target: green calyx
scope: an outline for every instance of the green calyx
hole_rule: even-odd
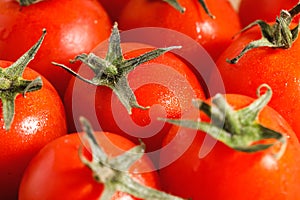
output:
[[[26,80],[21,77],[26,67],[36,54],[41,45],[46,33],[45,28],[42,35],[36,44],[33,46],[13,64],[7,68],[0,68],[0,96],[2,103],[2,109],[5,127],[6,130],[9,130],[11,126],[15,112],[15,100],[18,94],[22,94],[25,98],[26,93],[34,91],[41,89],[42,85],[42,81],[41,77],[37,77],[36,79],[32,80]]]
[[[182,13],[184,13],[186,9],[182,6],[179,4],[178,0],[162,0],[166,2],[177,10]],[[216,16],[212,15],[207,6],[204,0],[198,0],[201,5],[205,11],[206,13],[207,14],[212,18],[214,19],[215,17]]]
[[[80,120],[82,124],[84,132],[84,139],[88,145],[90,149],[92,156],[92,161],[89,160],[83,155],[82,150],[79,153],[80,158],[84,164],[92,170],[95,180],[100,183],[104,184],[104,189],[100,198],[101,200],[105,200],[112,199],[112,197],[115,193],[117,191],[123,192],[131,195],[135,197],[147,200],[183,200],[183,199],[166,193],[146,186],[139,183],[132,179],[128,171],[133,164],[143,156],[144,152],[144,145],[142,144],[135,147],[118,156],[114,157],[108,157],[104,151],[99,145],[95,137],[94,132],[89,122],[85,118],[81,117]]]
[[[15,1],[20,2],[18,3],[22,6],[29,6],[29,5],[37,3],[42,1],[44,0],[17,0]]]
[[[294,7],[290,11],[282,10],[279,17],[277,17],[275,24],[271,25],[261,20],[258,20],[250,24],[244,28],[241,32],[245,31],[256,25],[260,27],[262,35],[261,39],[250,42],[241,52],[239,55],[232,59],[227,59],[227,63],[236,64],[242,56],[250,50],[261,47],[280,48],[286,49],[291,47],[296,40],[298,36],[299,30],[299,24],[291,30],[290,27],[293,17],[300,12],[300,2]]]
[[[264,84],[258,88],[257,92],[259,97],[247,107],[237,110],[235,110],[229,105],[221,94],[217,94],[212,100],[212,106],[200,100],[194,100],[193,104],[211,118],[211,122],[196,121],[188,120],[176,120],[166,119],[167,122],[189,128],[200,130],[206,132],[214,138],[228,146],[236,150],[244,152],[255,152],[267,149],[279,141],[282,145],[280,151],[276,153],[275,157],[280,157],[284,152],[286,144],[286,137],[282,134],[265,127],[258,122],[258,116],[260,112],[269,102],[272,96],[272,90],[268,85]],[[263,88],[268,90],[261,96],[260,92]]]
[[[62,68],[66,70],[70,73],[82,80],[90,84],[97,86],[106,86],[112,89],[127,110],[130,115],[132,108],[148,109],[150,107],[144,107],[139,105],[133,92],[129,85],[127,78],[129,73],[135,69],[138,66],[148,61],[152,60],[169,51],[175,49],[182,48],[179,46],[175,46],[155,49],[139,56],[128,60],[124,59],[121,48],[120,43],[120,36],[118,28],[116,22],[113,28],[112,33],[110,37],[110,41],[108,51],[105,59],[99,57],[92,53],[88,54],[82,54],[76,57],[74,61],[80,60],[93,70],[95,74],[94,78],[91,80],[86,79],[70,69],[66,66],[52,61],[53,64]]]

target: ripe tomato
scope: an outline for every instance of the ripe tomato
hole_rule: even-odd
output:
[[[231,59],[238,55],[246,45],[255,40],[260,39],[261,33],[257,27],[253,27],[253,28],[241,34],[228,48],[220,57],[216,63],[224,82],[225,88],[228,93],[235,93],[242,94],[254,97],[256,88],[263,83],[267,83],[273,90],[274,94],[270,104],[270,106],[277,110],[289,123],[299,138],[300,138],[300,125],[298,122],[300,114],[299,103],[300,92],[299,88],[300,68],[298,67],[300,64],[298,57],[300,50],[300,40],[297,38],[290,48],[285,49],[279,48],[271,48],[265,47],[259,48],[255,48],[249,51],[235,64],[229,64],[225,59]],[[296,23],[290,26],[295,27]]]
[[[62,98],[68,82],[71,76],[64,71],[51,65],[52,60],[62,63],[69,64],[69,60],[74,58],[78,54],[91,51],[97,44],[109,36],[111,27],[111,22],[106,12],[97,0],[91,0],[87,1],[75,0],[70,1],[68,0],[59,1],[51,0],[45,0],[29,6],[21,7],[16,0],[0,0],[0,58],[6,60],[14,61],[31,46],[38,37],[39,31],[46,27],[48,34],[43,45],[33,61],[31,62],[29,66],[47,78],[54,86]],[[72,65],[74,71],[80,66],[78,65]]]
[[[105,9],[109,15],[112,21],[118,21],[119,16],[122,10],[128,2],[130,0],[99,0],[99,1]]]
[[[222,143],[213,139],[209,139],[204,132],[200,131],[193,133],[194,130],[187,128],[179,127],[174,125],[167,136],[164,140],[164,145],[171,144],[170,150],[161,155],[161,163],[169,159],[178,153],[185,143],[192,141],[190,147],[175,162],[164,168],[160,169],[159,173],[162,183],[163,189],[171,193],[179,196],[196,200],[204,199],[209,200],[222,200],[259,199],[270,200],[274,199],[283,200],[300,198],[299,188],[300,184],[299,180],[300,176],[300,147],[295,134],[286,121],[274,110],[270,107],[265,107],[259,113],[258,117],[254,120],[265,127],[284,134],[287,138],[285,152],[279,157],[275,157],[274,153],[279,150],[279,146],[275,145],[263,150],[256,152],[248,153],[235,150]],[[253,102],[252,98],[240,95],[232,94],[225,95],[225,97],[229,104],[236,110],[243,108]],[[201,120],[207,120],[203,116]],[[245,134],[244,129],[241,134]]]
[[[190,101],[194,98],[205,98],[204,91],[197,78],[193,73],[188,64],[172,53],[165,53],[164,55],[140,65],[131,72],[128,76],[129,85],[134,91],[137,101],[140,105],[145,107],[150,106],[150,109],[144,110],[137,108],[132,108],[132,112],[131,116],[117,98],[110,88],[101,86],[96,87],[80,81],[71,80],[64,99],[67,116],[70,127],[69,131],[76,130],[77,119],[80,115],[85,116],[90,116],[95,113],[97,119],[93,124],[99,124],[102,130],[116,133],[128,138],[137,143],[140,137],[146,145],[146,151],[152,151],[157,150],[161,145],[161,141],[163,136],[171,126],[169,124],[165,124],[156,120],[157,117],[179,118],[186,112],[193,108]],[[151,50],[151,48],[145,48],[130,51],[124,54],[125,59],[133,58]],[[83,74],[84,70],[79,73]],[[125,42],[124,47],[127,47]]]
[[[238,12],[242,26],[246,26],[252,22],[259,19],[264,21],[271,22],[277,17],[275,16],[279,16],[281,10],[284,9],[290,9],[294,6],[300,1],[296,0],[241,0],[239,7]]]
[[[22,180],[19,192],[19,200],[25,200],[54,199],[58,200],[65,199],[90,200],[95,200],[99,198],[104,189],[103,184],[96,180],[91,169],[82,162],[78,153],[82,145],[82,133],[74,133],[59,138],[46,145],[30,163],[26,171]],[[110,133],[95,132],[95,136],[99,145],[108,156],[110,160],[130,149],[135,145],[128,140],[118,135]],[[158,188],[159,186],[157,173],[153,169],[151,163],[147,157],[145,156],[137,160],[129,169],[129,175],[136,181],[146,186],[154,188]],[[113,196],[112,199],[131,199],[129,200],[138,199],[125,193],[117,191]],[[91,157],[91,153],[84,147],[83,155]]]
[[[126,30],[141,27],[160,27],[172,29],[184,33],[200,43],[206,49],[213,59],[217,59],[220,54],[230,43],[233,35],[237,33],[240,29],[239,17],[228,0],[207,0],[205,1],[210,11],[216,18],[214,19],[207,15],[198,0],[181,0],[177,1],[186,9],[183,14],[178,11],[165,2],[158,0],[154,1],[142,0],[130,0],[123,10],[119,18],[120,30]]]
[[[2,102],[0,105],[1,110],[0,115],[0,138],[1,136],[0,145],[0,175],[1,179],[0,184],[0,199],[16,199],[19,184],[23,173],[27,165],[32,158],[45,144],[54,139],[67,133],[65,114],[62,102],[57,92],[51,84],[42,76],[43,85],[41,89],[37,91],[27,93],[25,98],[21,95],[17,95],[15,102],[15,114],[10,128],[7,132],[4,127],[4,123],[2,111]],[[41,75],[29,68],[26,68],[23,74],[24,79],[32,80]],[[0,65],[3,69],[9,66],[13,63],[6,61],[0,61]]]

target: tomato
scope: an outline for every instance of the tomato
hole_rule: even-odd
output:
[[[65,114],[62,102],[55,88],[41,75],[30,68],[26,68],[23,74],[24,79],[31,80],[41,76],[43,83],[41,90],[26,93],[25,99],[22,95],[17,95],[15,102],[15,114],[9,130],[5,129],[2,110],[3,106],[1,102],[0,125],[0,136],[1,138],[0,143],[1,147],[0,152],[0,175],[1,179],[0,184],[1,189],[0,194],[0,199],[16,199],[19,184],[23,173],[27,165],[34,155],[46,144],[52,140],[67,133]],[[0,61],[0,65],[3,69],[9,66],[13,63],[6,61]]]
[[[114,21],[118,21],[119,16],[122,10],[128,2],[130,0],[99,0],[99,1],[103,6],[109,15],[113,22]]]
[[[0,58],[6,60],[12,61],[17,59],[21,54],[27,50],[38,37],[38,33],[44,28],[48,30],[48,35],[45,39],[44,44],[36,56],[34,61],[31,62],[29,66],[47,78],[54,86],[62,97],[71,76],[64,71],[51,65],[52,60],[62,63],[69,64],[69,60],[74,58],[78,54],[91,51],[97,44],[103,40],[107,39],[110,33],[111,23],[109,18],[106,12],[97,0],[91,0],[87,1],[75,0],[70,1],[68,0],[59,1],[51,0],[45,0],[29,6],[20,6],[16,0],[1,0],[0,5]],[[76,70],[80,64],[72,65],[73,70]]]
[[[101,86],[95,87],[79,81],[71,80],[64,99],[69,124],[76,124],[77,119],[80,115],[87,116],[91,116],[90,112],[93,110],[98,121],[93,123],[98,123],[103,130],[116,133],[128,138],[137,143],[140,137],[146,145],[146,151],[153,151],[159,149],[161,143],[161,139],[170,127],[170,124],[164,124],[156,120],[157,117],[179,118],[186,112],[193,108],[190,101],[194,98],[205,98],[204,91],[197,78],[189,67],[189,65],[172,53],[165,53],[164,55],[140,65],[128,75],[129,86],[133,88],[137,101],[142,107],[150,106],[150,109],[144,110],[137,108],[132,108],[132,112],[131,116],[117,98],[110,88]],[[147,48],[130,51],[124,55],[125,59],[133,58],[151,50]],[[74,126],[70,128],[71,132],[75,128]]]
[[[297,1],[299,0],[241,0],[239,7],[238,12],[242,26],[246,26],[252,22],[259,19],[262,20],[270,22],[274,21],[277,15],[278,17],[279,15],[281,10],[284,9],[290,9],[299,2]]]
[[[162,163],[179,153],[186,143],[191,143],[188,149],[175,161],[164,168],[160,169],[159,173],[162,183],[163,189],[172,194],[196,200],[204,199],[209,200],[221,200],[260,199],[269,200],[273,199],[284,200],[300,199],[299,187],[300,169],[300,158],[299,160],[300,147],[295,134],[286,121],[273,109],[267,106],[260,111],[256,119],[251,119],[265,127],[284,134],[287,139],[285,150],[281,156],[276,157],[274,153],[279,151],[280,146],[275,144],[267,149],[250,153],[235,150],[221,142],[213,139],[204,132],[182,127],[180,128],[174,125],[164,140],[164,145],[170,145],[169,150],[161,154],[161,163]],[[241,109],[253,102],[252,98],[246,96],[234,94],[227,94],[225,97],[230,106],[235,110]],[[201,116],[202,121],[208,122],[207,116]],[[248,134],[245,129],[241,129],[240,134]],[[246,113],[239,120],[245,120]],[[217,137],[222,138],[219,134]]]
[[[209,10],[217,18],[213,19],[205,12],[198,0],[181,0],[177,1],[187,10],[183,14],[178,11],[165,2],[158,0],[153,1],[143,0],[130,0],[121,13],[119,20],[120,30],[126,30],[141,27],[161,27],[175,30],[183,33],[189,36],[201,44],[206,49],[213,59],[217,59],[220,54],[230,43],[233,35],[237,33],[240,29],[240,22],[237,14],[228,0],[206,0],[205,2]]]
[[[103,180],[108,179],[110,174],[104,174],[110,171],[102,172],[93,171],[81,160],[82,153],[78,153],[83,144],[83,133],[73,133],[57,139],[46,145],[30,163],[23,177],[19,192],[19,200],[50,199],[64,199],[93,200],[99,199],[104,190],[103,183],[96,179],[95,175],[104,176]],[[158,176],[149,160],[145,155],[140,158],[129,167],[129,171],[125,171],[120,168],[124,163],[119,163],[114,170],[109,168],[114,159],[135,146],[128,140],[118,135],[106,132],[94,132],[94,137],[102,151],[108,156],[109,162],[101,168],[99,164],[99,160],[95,161],[99,166],[98,170],[103,170],[106,166],[113,174],[116,170],[118,174],[122,173],[127,174],[136,182],[149,188],[159,188]],[[111,199],[138,199],[126,193],[116,191]],[[85,159],[91,159],[91,154],[98,153],[91,150],[85,146],[83,152],[83,156],[88,157]],[[117,175],[115,180],[110,181],[119,183],[125,179],[118,179],[119,175]],[[111,188],[111,185],[106,186]]]
[[[299,104],[299,99],[300,95],[299,84],[300,72],[298,55],[300,51],[300,40],[296,39],[290,48],[269,48],[267,47],[255,48],[249,51],[235,64],[229,64],[225,59],[231,59],[237,56],[247,44],[260,38],[261,34],[258,28],[254,27],[240,35],[228,48],[220,57],[216,63],[219,71],[223,79],[226,91],[230,93],[235,93],[242,94],[254,97],[256,88],[263,83],[267,83],[273,89],[274,93],[270,106],[277,110],[288,121],[299,138],[300,136],[300,125],[298,121],[300,113]],[[290,26],[295,27],[296,23]]]

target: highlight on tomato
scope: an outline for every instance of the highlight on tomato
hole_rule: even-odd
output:
[[[19,200],[62,199],[93,200],[101,199],[106,200],[111,199],[116,200],[127,199],[134,200],[141,199],[150,200],[154,199],[175,200],[183,200],[183,199],[166,193],[159,190],[159,183],[157,173],[153,170],[153,166],[150,161],[144,154],[144,145],[142,144],[136,146],[128,140],[116,134],[105,132],[94,132],[90,124],[85,118],[81,117],[84,132],[69,134],[53,141],[46,145],[31,161],[25,173],[20,186],[19,195]]]
[[[180,152],[184,144],[194,137],[192,144],[177,160],[159,171],[163,189],[167,192],[185,198],[189,197],[196,200],[204,199],[209,200],[224,200],[259,199],[270,200],[274,199],[283,200],[300,198],[299,188],[300,168],[300,145],[293,130],[280,114],[266,104],[271,100],[272,92],[271,87],[264,84],[258,88],[259,97],[255,99],[242,95],[236,94],[216,95],[207,101],[194,100],[194,105],[202,111],[198,120],[166,120],[174,125],[164,140],[164,145],[172,144],[170,151],[161,153],[160,163],[162,164]],[[209,142],[205,141],[207,134],[211,137]],[[199,130],[195,135],[194,130]]]
[[[44,30],[42,35],[36,44],[32,47],[15,62],[0,60],[0,96],[1,100],[0,109],[0,147],[0,175],[1,179],[0,184],[0,199],[17,199],[19,185],[24,171],[27,165],[34,155],[47,143],[67,133],[65,114],[63,104],[57,92],[50,82],[41,75],[27,66],[35,56],[43,41],[47,30]]]

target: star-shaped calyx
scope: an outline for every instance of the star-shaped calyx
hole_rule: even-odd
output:
[[[41,89],[42,85],[42,81],[41,77],[37,77],[36,79],[32,80],[26,80],[22,78],[23,73],[26,67],[36,54],[41,45],[46,33],[45,28],[42,35],[36,44],[33,46],[23,55],[15,62],[7,68],[0,68],[0,96],[2,103],[2,109],[5,127],[6,130],[9,130],[15,114],[15,100],[18,94],[22,94],[25,98],[26,93],[34,91]]]
[[[61,67],[80,79],[90,84],[97,86],[106,86],[112,89],[127,110],[130,115],[132,108],[148,109],[150,107],[144,107],[139,105],[133,92],[129,85],[128,80],[128,74],[138,66],[148,61],[152,60],[169,51],[175,49],[181,48],[181,46],[174,46],[163,48],[158,48],[151,51],[145,53],[137,57],[129,59],[124,59],[120,43],[120,35],[117,26],[116,22],[113,27],[111,35],[109,41],[109,45],[107,53],[105,58],[101,58],[92,53],[87,54],[83,54],[76,56],[75,61],[80,60],[93,70],[95,76],[90,80],[85,78],[73,71],[65,65],[54,62],[51,62],[55,65]]]
[[[82,124],[84,132],[83,138],[90,151],[92,155],[92,159],[90,160],[86,158],[82,151],[82,147],[79,155],[82,162],[88,167],[92,170],[95,181],[104,184],[104,189],[99,199],[104,200],[111,199],[115,192],[120,191],[131,195],[135,197],[147,200],[183,200],[182,198],[168,194],[164,192],[143,185],[131,178],[131,175],[129,174],[129,170],[132,165],[144,155],[144,145],[142,144],[134,147],[120,155],[115,157],[109,157],[98,143],[94,132],[89,122],[83,117],[81,117],[80,120]],[[98,140],[106,136],[101,132],[98,138]]]
[[[161,119],[173,124],[206,132],[209,135],[233,149],[244,152],[257,152],[268,148],[279,142],[281,143],[281,149],[273,155],[279,159],[284,152],[286,147],[286,138],[283,134],[270,129],[260,124],[258,120],[258,116],[260,112],[269,102],[272,96],[272,90],[268,85],[264,84],[259,87],[257,91],[259,98],[255,100],[248,106],[238,110],[234,110],[233,107],[228,104],[223,95],[219,94],[212,98],[212,105],[210,105],[201,100],[194,100],[192,104],[211,118],[211,122],[187,120],[167,119]],[[260,95],[261,89],[267,89],[264,94]]]
[[[251,42],[243,49],[239,55],[232,59],[227,59],[227,62],[233,64],[237,63],[242,56],[252,49],[262,47],[278,48],[289,49],[296,40],[298,36],[299,30],[299,24],[291,30],[290,27],[292,20],[300,11],[300,2],[295,7],[288,11],[284,10],[281,11],[280,16],[276,18],[275,24],[271,25],[264,21],[258,20],[250,24],[244,28],[241,32],[245,31],[256,25],[259,26],[262,34],[262,38]]]

